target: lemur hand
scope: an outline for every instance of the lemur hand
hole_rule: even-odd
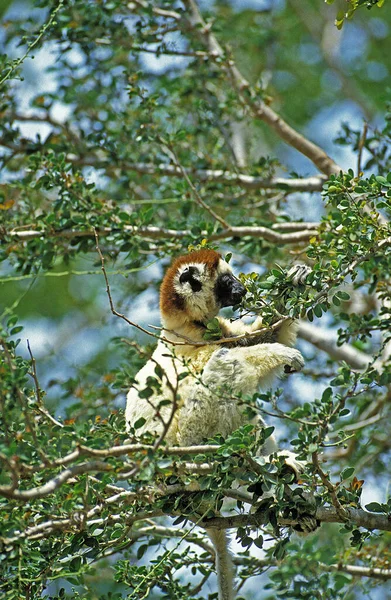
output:
[[[291,348],[287,348],[287,355],[286,353],[287,364],[284,365],[284,373],[292,373],[300,371],[304,366],[304,360],[301,354],[297,349]]]
[[[292,282],[294,286],[302,285],[306,284],[306,280],[308,275],[312,272],[312,268],[306,265],[300,264],[296,264],[288,271],[287,276]]]

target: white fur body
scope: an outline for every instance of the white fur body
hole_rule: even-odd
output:
[[[268,389],[276,376],[282,376],[285,364],[297,371],[304,365],[299,351],[280,343],[266,343],[253,346],[228,348],[215,344],[203,346],[174,346],[174,349],[164,342],[160,341],[151,359],[138,373],[135,386],[131,388],[127,396],[126,419],[128,427],[141,418],[145,419],[144,425],[137,430],[138,435],[147,431],[160,434],[171,415],[172,405],[159,407],[160,402],[167,400],[176,401],[177,409],[166,436],[168,444],[184,446],[198,444],[204,440],[219,433],[225,437],[245,423],[244,408],[240,398],[247,396],[251,396],[261,389]],[[147,387],[147,377],[156,377],[155,369],[157,364],[161,367],[163,374],[160,393],[145,399],[139,397],[139,392]],[[270,443],[275,447],[265,448],[265,455],[276,451],[277,445]],[[295,336],[295,325],[290,323],[291,336]],[[260,426],[264,425],[263,420],[256,416]],[[242,331],[250,328],[241,323]],[[255,324],[254,330],[259,329],[259,320]],[[228,321],[221,319],[226,326],[230,326]]]

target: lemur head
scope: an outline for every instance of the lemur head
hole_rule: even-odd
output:
[[[246,293],[246,289],[233,274],[230,266],[222,259],[220,254],[214,250],[204,249],[178,257],[167,271],[162,283],[160,297],[160,307],[164,324],[170,329],[169,321],[173,328],[183,325],[194,323],[205,323],[216,315],[222,307],[237,305]]]

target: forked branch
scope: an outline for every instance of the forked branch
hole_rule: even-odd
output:
[[[342,169],[325,151],[298,132],[292,127],[278,114],[260,99],[258,94],[252,89],[249,83],[238,69],[234,61],[222,47],[212,32],[211,25],[204,21],[195,0],[183,0],[188,12],[188,20],[195,33],[199,36],[207,48],[212,59],[219,59],[221,66],[229,75],[241,101],[249,110],[254,117],[263,121],[276,132],[281,139],[311,160],[321,172],[327,175],[338,174]]]

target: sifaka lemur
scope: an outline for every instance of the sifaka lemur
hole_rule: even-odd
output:
[[[285,320],[278,328],[271,330],[264,327],[259,316],[250,326],[239,320],[232,322],[222,317],[218,319],[223,338],[234,338],[244,333],[259,332],[256,336],[244,337],[224,344],[205,343],[204,338],[207,323],[216,316],[221,308],[239,304],[247,291],[233,273],[231,268],[215,250],[204,249],[176,258],[165,274],[160,290],[160,306],[163,330],[161,336],[170,342],[160,340],[151,358],[136,376],[136,381],[128,393],[125,417],[128,429],[142,417],[145,421],[137,433],[150,432],[160,435],[166,430],[165,440],[172,445],[186,446],[199,444],[204,440],[219,434],[225,437],[247,422],[241,397],[252,396],[261,389],[268,389],[275,378],[286,373],[299,371],[305,366],[301,353],[292,347],[296,340],[297,326],[293,320]],[[225,532],[209,528],[208,533],[215,547],[220,600],[231,600],[234,596],[232,561],[228,550]],[[278,451],[284,457],[286,463],[298,474],[303,466],[291,451],[279,451],[274,435],[270,436],[261,450],[262,455],[270,455]],[[161,368],[162,378],[160,389],[146,399],[139,396],[139,392],[147,387],[149,377],[156,377],[156,364]],[[266,425],[258,414],[253,421],[260,428]],[[203,345],[192,345],[190,341],[204,343]]]

